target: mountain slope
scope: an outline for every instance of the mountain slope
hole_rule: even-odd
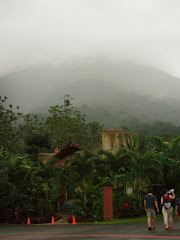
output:
[[[180,79],[154,68],[128,63],[105,61],[83,62],[73,63],[67,63],[59,67],[53,67],[49,65],[41,65],[15,72],[0,78],[0,95],[6,95],[13,104],[18,105],[30,112],[32,109],[47,108],[51,105],[59,103],[58,99],[68,93],[75,98],[78,105],[87,104],[94,105],[104,105],[108,106],[117,105],[120,101],[127,105],[130,96],[139,94],[142,95],[150,95],[154,97],[164,97],[165,100],[168,97],[175,98],[179,98]]]

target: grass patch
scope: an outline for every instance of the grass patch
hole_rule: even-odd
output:
[[[107,221],[93,222],[89,222],[83,223],[85,222],[78,222],[81,224],[117,224],[130,223],[145,222],[147,221],[147,218],[144,214],[143,216],[135,218],[118,219],[114,219],[111,221]],[[162,219],[162,214],[158,214],[157,216],[156,214],[156,221],[158,221]]]

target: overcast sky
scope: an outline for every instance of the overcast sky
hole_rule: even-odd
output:
[[[92,59],[98,57],[110,59],[115,59],[150,65],[159,68],[176,76],[180,77],[180,0],[0,0],[0,73],[3,74],[33,64],[38,64],[42,62],[49,62],[53,64],[58,65],[65,61],[69,61],[79,59],[83,60],[87,58]]]

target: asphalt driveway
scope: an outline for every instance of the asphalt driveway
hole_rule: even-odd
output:
[[[69,224],[53,225],[29,225],[31,226],[23,225],[16,225],[0,224],[0,239],[28,240],[32,239],[33,240],[49,240],[62,239],[71,240],[75,239],[82,240],[92,240],[96,239],[103,240],[128,239],[133,240],[142,239],[180,239],[180,225],[176,217],[174,222],[173,229],[165,230],[164,225],[162,221],[158,221],[156,224],[156,229],[151,231],[147,229],[147,223],[136,223],[105,225],[78,224],[76,225]]]

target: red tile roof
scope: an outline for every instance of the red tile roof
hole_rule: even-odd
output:
[[[61,159],[67,156],[68,155],[73,153],[77,151],[83,151],[85,152],[94,155],[87,150],[76,144],[72,142],[69,142],[66,146],[62,148],[59,152],[54,155],[55,158],[57,158]]]

